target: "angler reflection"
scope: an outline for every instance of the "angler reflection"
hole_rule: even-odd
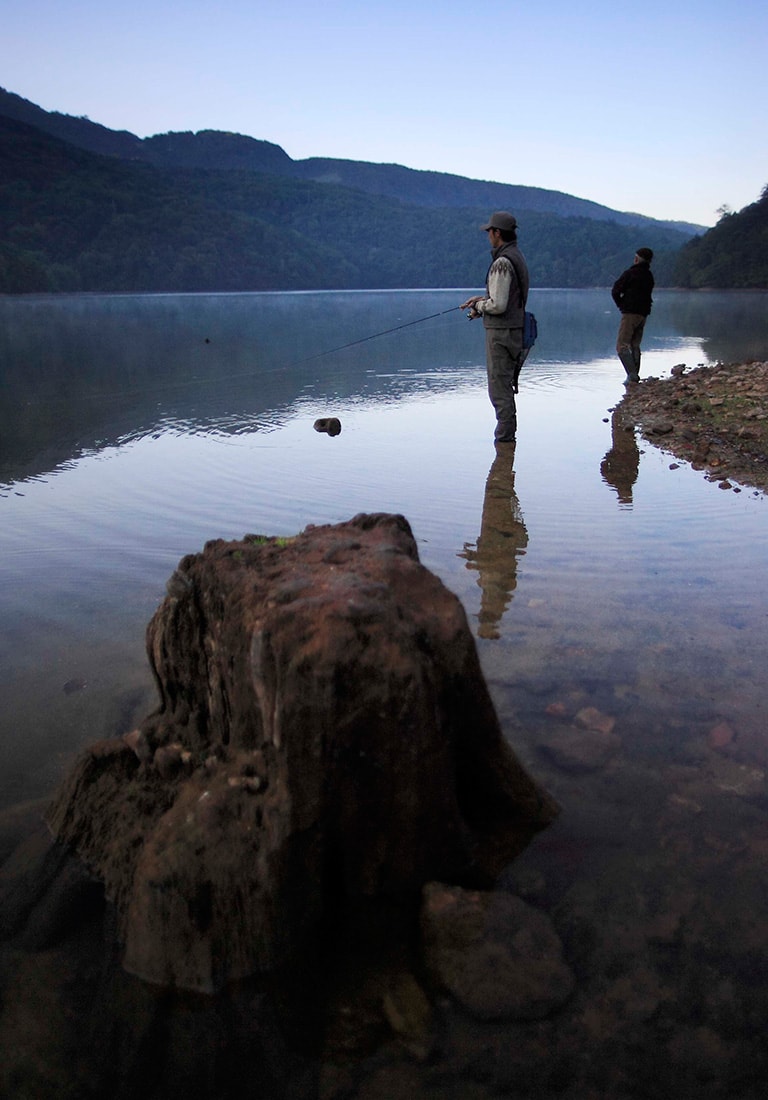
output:
[[[515,473],[513,467],[515,448],[513,444],[497,444],[497,453],[488,474],[485,490],[480,534],[475,545],[467,543],[459,556],[467,558],[467,568],[478,571],[478,584],[482,590],[478,632],[479,637],[491,639],[498,638],[501,619],[510,602],[517,583],[517,561],[525,552],[528,542],[528,534],[515,490]]]
[[[600,469],[604,481],[615,489],[620,503],[624,505],[631,505],[633,501],[632,489],[638,475],[640,454],[637,445],[632,422],[624,417],[621,409],[617,407],[612,413],[612,446],[602,461]]]

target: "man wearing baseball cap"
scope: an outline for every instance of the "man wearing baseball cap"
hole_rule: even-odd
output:
[[[656,282],[649,266],[654,254],[650,248],[640,247],[635,254],[633,264],[621,274],[612,287],[612,298],[622,314],[617,339],[616,348],[617,354],[625,370],[627,383],[640,381],[641,342],[647,317],[651,313],[653,289]]]
[[[517,379],[525,357],[523,349],[523,329],[524,311],[529,289],[529,275],[525,258],[517,246],[517,222],[513,215],[505,211],[497,211],[492,214],[487,223],[480,228],[488,234],[492,260],[486,278],[486,294],[470,297],[458,308],[469,309],[469,318],[482,317],[486,335],[486,356],[489,397],[496,413],[495,443],[515,442],[517,425],[515,395],[517,391]]]

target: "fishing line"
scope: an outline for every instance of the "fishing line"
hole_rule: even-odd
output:
[[[452,307],[445,310],[398,325],[336,347],[330,348],[305,358],[292,360],[267,368],[230,374],[218,374],[214,377],[189,379],[180,381],[155,384],[149,390],[145,387],[104,393],[83,393],[81,398],[96,400],[100,399],[107,400],[147,393],[158,393],[165,390],[180,389],[200,385],[217,384],[221,382],[259,377],[312,361],[386,335],[395,333],[412,326],[456,312],[459,307]]]
[[[393,333],[422,322],[436,318],[455,311],[458,307],[451,307],[451,308],[428,316],[417,319],[348,343],[316,354],[305,359],[296,361],[285,365],[290,366],[312,361],[315,359],[364,343],[375,338]]]
[[[409,327],[453,313],[461,307],[451,308],[404,323],[323,351],[302,359],[293,360],[270,368],[200,379],[190,379],[183,381],[158,384],[150,388],[149,393],[158,393],[169,390],[186,388],[197,385],[206,385],[239,379],[245,379],[273,373],[300,364],[310,362],[323,357],[367,342],[380,337],[398,332]],[[134,396],[148,392],[146,387],[104,393],[84,393],[79,396],[87,400],[112,400]],[[36,395],[36,401],[49,399],[41,395]],[[1,493],[0,498],[7,499],[7,493]]]

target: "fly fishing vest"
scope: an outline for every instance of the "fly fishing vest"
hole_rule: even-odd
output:
[[[502,246],[494,256],[486,277],[486,290],[488,294],[488,281],[493,265],[502,259],[508,260],[511,265],[513,274],[507,306],[504,312],[500,314],[482,313],[483,324],[487,328],[523,328],[525,304],[527,300],[529,284],[527,265],[523,256],[515,243],[509,242]]]

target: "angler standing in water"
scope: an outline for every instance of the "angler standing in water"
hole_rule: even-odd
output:
[[[622,315],[617,337],[616,352],[626,372],[626,382],[640,382],[641,342],[646,321],[652,306],[652,293],[655,282],[650,266],[654,253],[649,247],[638,248],[632,266],[621,274],[612,287],[612,297]]]
[[[526,262],[517,245],[517,223],[513,214],[498,210],[481,229],[487,233],[491,249],[492,262],[486,277],[486,294],[470,298],[458,308],[469,309],[470,319],[481,315],[485,330],[489,397],[496,413],[497,421],[494,438],[496,443],[515,443],[517,424],[515,396],[517,389],[517,379],[524,360],[523,335],[524,312],[529,288],[529,275]]]

